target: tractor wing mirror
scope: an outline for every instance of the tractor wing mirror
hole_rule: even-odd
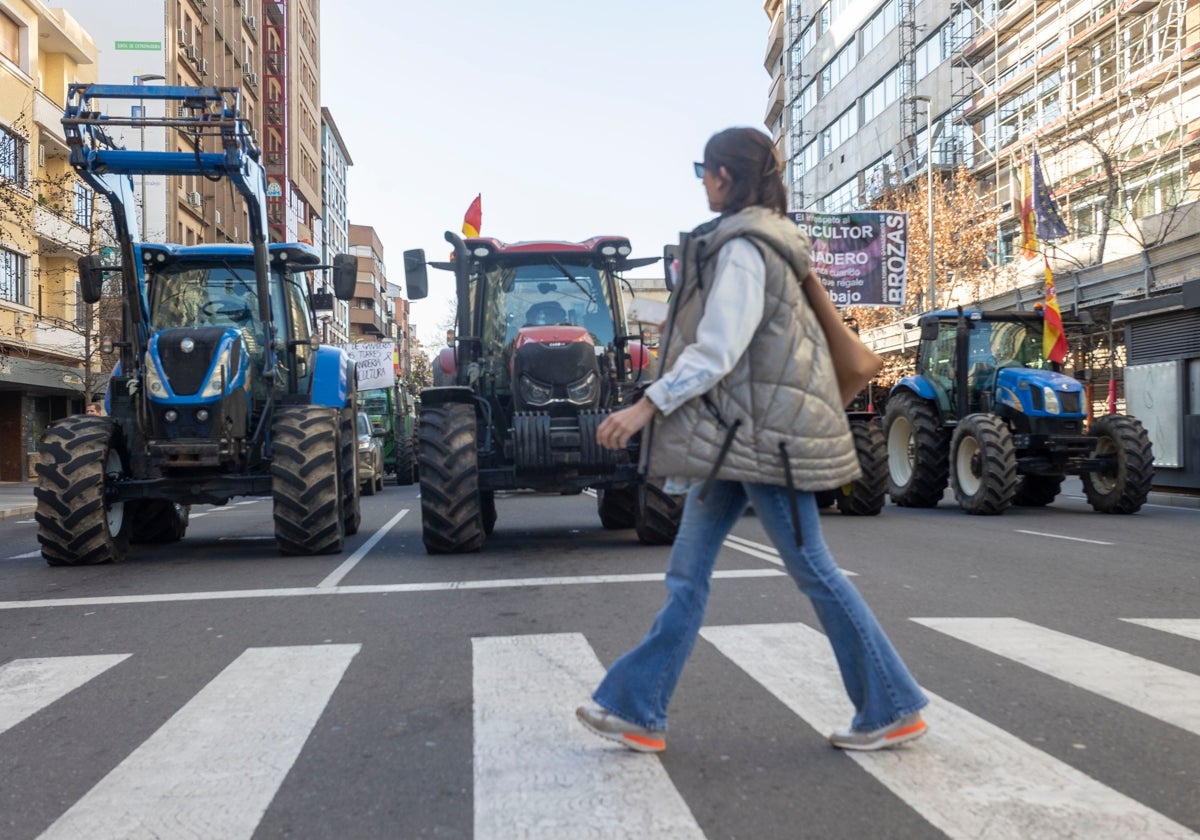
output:
[[[935,319],[921,321],[921,332],[920,336],[921,340],[926,341],[934,340],[938,337],[939,329],[939,324]]]
[[[406,290],[408,299],[413,300],[424,299],[428,293],[428,280],[424,249],[413,249],[403,252]]]
[[[89,255],[79,259],[77,264],[80,282],[80,293],[86,304],[96,304],[101,299],[105,272],[103,266],[103,259],[98,255]]]
[[[333,261],[333,281],[334,293],[339,300],[349,300],[353,297],[357,280],[357,257],[350,254],[336,254]]]

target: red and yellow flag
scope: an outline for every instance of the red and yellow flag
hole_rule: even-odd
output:
[[[1034,188],[1034,181],[1029,162],[1025,160],[1021,165],[1019,172],[1021,191],[1020,203],[1018,207],[1023,236],[1022,253],[1026,259],[1033,259],[1038,253],[1037,221]]]
[[[1048,258],[1044,256],[1046,281],[1045,286],[1045,303],[1043,311],[1044,323],[1043,346],[1043,355],[1048,359],[1061,365],[1066,358],[1068,351],[1068,346],[1063,329],[1062,319],[1055,290],[1052,272],[1049,265]]]
[[[482,217],[481,204],[481,193],[474,198],[466,212],[464,219],[462,230],[465,236],[470,237],[478,237],[480,234]]]

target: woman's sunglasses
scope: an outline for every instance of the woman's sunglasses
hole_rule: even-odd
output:
[[[705,170],[704,164],[700,162],[694,162],[694,168],[695,174],[697,178],[703,178]]]

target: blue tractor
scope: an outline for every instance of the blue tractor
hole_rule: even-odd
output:
[[[72,84],[63,121],[74,169],[111,203],[121,262],[107,265],[95,254],[79,260],[81,297],[90,304],[100,301],[109,275],[120,274],[124,334],[110,344],[119,357],[106,395],[107,417],[76,415],[51,425],[39,447],[36,519],[43,557],[51,565],[87,565],[122,560],[131,542],[169,542],[183,538],[190,504],[223,504],[237,496],[273,496],[275,541],[285,555],[340,552],[345,536],[356,533],[360,522],[354,366],[340,349],[319,345],[305,273],[326,267],[310,244],[268,244],[265,174],[247,122],[239,116],[240,91],[232,87],[156,87]],[[182,246],[141,241],[132,175],[191,176],[227,181],[246,201],[249,243]],[[175,130],[188,151],[127,151],[110,134],[115,128],[141,129],[155,125]],[[101,112],[100,102],[164,100],[166,118]],[[340,254],[332,265],[335,294],[345,300],[354,293],[355,258]]]
[[[970,514],[995,515],[1014,505],[1045,506],[1056,498],[1066,475],[1080,475],[1088,503],[1098,512],[1132,514],[1145,504],[1153,480],[1153,452],[1144,426],[1134,417],[1114,414],[1098,417],[1088,426],[1083,386],[1075,379],[1061,373],[1043,355],[1044,318],[1041,312],[960,310],[928,313],[919,319],[920,337],[916,373],[899,381],[890,392],[884,421],[891,501],[905,507],[936,507],[949,481],[960,507]]]

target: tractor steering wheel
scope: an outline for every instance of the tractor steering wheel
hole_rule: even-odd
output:
[[[247,308],[243,305],[225,301],[208,301],[200,306],[200,312],[211,320],[222,319],[237,321],[245,320],[250,317]]]

